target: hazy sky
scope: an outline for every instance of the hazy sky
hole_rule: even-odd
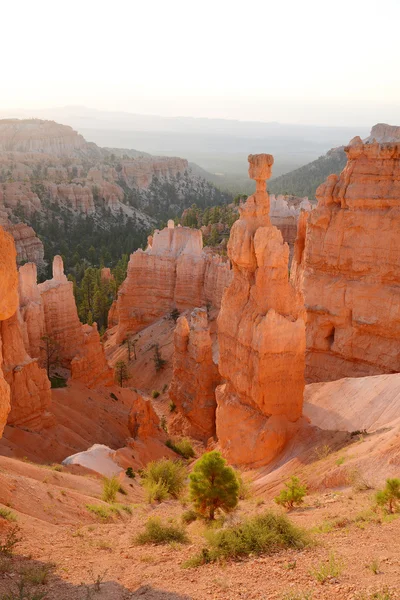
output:
[[[300,123],[366,125],[380,121],[400,125],[400,47],[398,33],[400,21],[400,0],[253,0],[248,2],[232,0],[69,0],[63,3],[52,0],[3,0],[1,13],[2,27],[0,39],[0,109],[49,107],[76,104],[102,109],[171,116],[200,116]]]

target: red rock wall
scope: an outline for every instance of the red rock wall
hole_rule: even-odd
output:
[[[364,144],[356,137],[346,149],[348,162],[340,177],[332,175],[317,190],[318,206],[309,217],[304,251],[297,258],[297,278],[304,294],[307,311],[307,364],[306,375],[308,381],[327,381],[348,377],[400,372],[400,144]]]
[[[16,252],[13,238],[0,227],[0,291],[0,327],[2,321],[9,319],[16,312],[18,305],[18,281],[16,263]],[[10,388],[3,374],[3,358],[4,350],[1,333],[0,335],[0,437],[1,437],[5,426],[10,409]]]
[[[205,441],[215,434],[215,413],[216,409],[215,388],[221,381],[217,364],[213,362],[212,343],[206,309],[196,308],[191,315],[189,323],[185,316],[181,316],[178,320],[174,335],[173,377],[169,389],[169,396],[176,405],[177,414],[169,429],[173,432],[187,435]]]
[[[208,303],[219,308],[223,291],[231,278],[230,263],[202,251],[202,236],[201,231],[185,227],[173,228],[173,221],[168,227],[156,233],[146,251],[139,250],[131,255],[126,279],[119,290],[117,305],[112,311],[112,322],[118,321],[118,330],[117,341],[121,342],[128,333],[135,333],[169,312],[175,307],[181,310],[203,306]]]
[[[231,463],[253,465],[265,464],[278,454],[292,434],[302,414],[305,356],[305,328],[302,298],[288,282],[289,246],[283,242],[281,231],[271,225],[269,214],[269,197],[265,190],[265,181],[270,175],[273,157],[269,155],[249,156],[249,175],[257,181],[257,190],[240,209],[240,218],[232,227],[228,247],[228,253],[233,265],[233,281],[224,294],[218,320],[219,370],[226,383],[217,388],[216,431],[223,452]]]

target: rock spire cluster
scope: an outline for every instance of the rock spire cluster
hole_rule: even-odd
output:
[[[271,224],[269,200],[265,181],[270,177],[273,157],[267,154],[249,155],[249,176],[256,181],[256,191],[240,209],[240,219],[233,224],[228,245],[228,252],[233,268],[233,281],[225,291],[218,319],[219,370],[226,382],[217,388],[216,431],[221,448],[230,462],[237,464],[264,464],[270,461],[282,448],[298,425],[302,414],[305,356],[305,316],[301,294],[293,288],[288,279],[289,247],[283,241],[281,232]]]

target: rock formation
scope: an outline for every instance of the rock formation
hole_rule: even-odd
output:
[[[378,123],[372,127],[369,137],[364,140],[365,143],[377,142],[381,143],[396,142],[400,141],[400,126],[393,126],[386,124],[382,123]]]
[[[400,247],[399,243],[400,225],[400,143],[377,143],[363,144],[360,138],[354,138],[346,150],[348,161],[340,176],[332,175],[317,190],[318,206],[310,215],[307,226],[306,238],[304,227],[299,231],[298,248],[294,270],[296,283],[303,290],[307,312],[307,363],[306,376],[309,381],[327,381],[349,376],[353,377],[400,371]]]
[[[128,267],[127,277],[119,290],[117,308],[118,330],[117,341],[121,342],[128,333],[134,333],[171,311],[175,307],[181,310],[202,306],[208,303],[219,307],[222,291],[231,279],[230,264],[203,252],[201,231],[185,227],[174,227],[173,221],[169,221],[168,226],[161,231],[156,230],[147,251],[138,250],[131,255]]]
[[[12,237],[0,227],[0,287],[1,291],[0,298],[0,327],[1,322],[11,317],[17,309],[18,305],[18,281],[16,265],[16,252],[14,243]],[[3,345],[0,333],[0,436],[1,438],[10,408],[10,388],[4,377],[3,370]]]
[[[81,155],[87,153],[89,145],[81,135],[80,135],[69,126],[61,125],[53,121],[34,119],[21,120],[17,119],[4,119],[0,121],[0,151],[7,152],[38,152],[47,153],[59,156],[68,155]]]
[[[190,324],[184,315],[178,319],[174,334],[173,378],[169,390],[170,399],[176,404],[177,415],[173,427],[170,423],[170,430],[179,432],[204,441],[215,434],[215,412],[216,408],[215,391],[216,386],[221,382],[217,364],[213,361],[212,343],[206,309],[197,308],[191,313]]]
[[[281,231],[283,239],[289,246],[290,251],[289,266],[291,261],[295,242],[297,234],[297,226],[300,214],[305,211],[310,212],[313,208],[307,197],[301,199],[295,196],[271,195],[270,196],[270,217],[272,225],[276,226]]]
[[[234,464],[257,465],[265,464],[279,453],[298,425],[302,412],[304,383],[305,341],[304,309],[301,296],[288,281],[288,267],[289,249],[278,229],[271,225],[269,199],[264,182],[270,177],[273,156],[263,155],[249,155],[249,176],[256,181],[256,191],[240,209],[240,219],[233,224],[227,250],[233,265],[233,281],[224,293],[218,319],[219,369],[226,382],[217,388],[216,432],[223,454]]]
[[[108,367],[96,324],[92,326],[80,324],[73,292],[73,285],[65,276],[61,256],[55,256],[53,263],[53,278],[38,285],[36,280],[37,276],[35,264],[27,264],[20,268],[20,295],[21,315],[23,334],[26,349],[30,356],[40,359],[41,364],[45,364],[46,358],[43,349],[42,337],[47,336],[56,348],[57,363],[71,370],[72,378],[80,380],[89,387],[112,384],[113,380],[112,370]]]

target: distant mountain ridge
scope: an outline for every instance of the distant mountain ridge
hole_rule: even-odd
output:
[[[314,199],[316,190],[321,183],[331,174],[340,174],[346,164],[346,155],[344,151],[344,145],[330,150],[324,155],[304,166],[270,180],[268,187],[271,192],[285,195],[290,194],[300,196],[308,196],[311,200]],[[371,130],[370,135],[363,140],[366,144],[375,142],[386,143],[400,141],[400,126],[396,126],[380,123],[373,126]]]

